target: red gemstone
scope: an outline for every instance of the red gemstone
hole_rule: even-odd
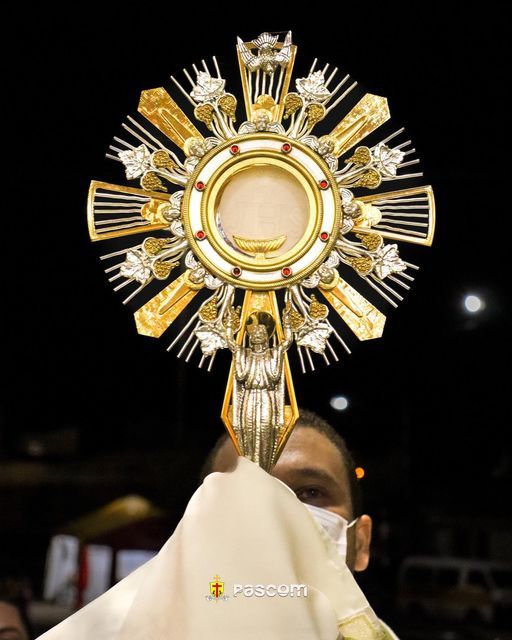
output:
[[[291,151],[292,147],[293,146],[289,143],[284,143],[282,146],[282,150],[284,153],[288,153]]]
[[[201,191],[204,190],[205,186],[205,183],[201,181],[198,181],[195,186],[197,190]]]
[[[199,240],[203,240],[206,236],[205,232],[202,230],[198,230],[195,234],[196,239]]]
[[[234,267],[232,270],[232,275],[236,277],[238,277],[240,276],[242,272],[241,268],[237,267]]]
[[[329,233],[325,231],[324,231],[320,233],[320,239],[324,242],[326,242],[329,238]]]
[[[289,277],[292,273],[292,269],[289,267],[284,267],[281,272],[283,277]]]
[[[240,148],[238,145],[234,144],[230,147],[230,150],[232,154],[236,154],[239,153],[240,149]]]
[[[325,179],[323,179],[319,181],[319,185],[321,189],[327,189],[329,186],[329,182]]]

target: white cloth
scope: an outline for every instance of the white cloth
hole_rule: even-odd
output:
[[[240,458],[234,472],[210,474],[193,496],[178,527],[158,555],[97,599],[42,636],[40,640],[199,640],[205,638],[212,640],[334,640],[339,637],[361,640],[387,637],[383,629],[347,567],[338,559],[335,547],[294,494],[287,487],[245,458]],[[307,597],[257,597],[233,596],[233,584],[252,585],[280,585],[305,584],[309,588]],[[226,600],[208,599],[211,583],[217,575],[224,584],[224,594],[230,597]]]

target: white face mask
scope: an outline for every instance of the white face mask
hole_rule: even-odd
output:
[[[357,521],[357,517],[349,523],[345,518],[333,512],[307,503],[303,503],[313,516],[318,524],[322,527],[332,540],[336,546],[339,554],[342,558],[346,563],[347,541],[347,530],[353,526]]]

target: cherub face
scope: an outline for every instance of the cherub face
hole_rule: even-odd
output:
[[[192,143],[190,148],[191,150],[192,155],[196,156],[197,157],[201,157],[204,155],[205,151],[204,147],[205,146],[200,143]]]
[[[261,109],[256,112],[254,119],[254,123],[257,129],[261,131],[266,128],[270,121],[270,117],[266,110]]]
[[[206,150],[204,144],[201,139],[196,137],[192,137],[187,139],[184,147],[184,151],[187,156],[192,156],[201,157],[205,154]]]
[[[324,136],[319,139],[319,144],[318,151],[320,155],[325,155],[333,152],[334,146],[334,142],[329,136]]]

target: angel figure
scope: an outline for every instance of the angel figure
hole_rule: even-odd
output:
[[[270,470],[278,439],[284,425],[284,405],[285,401],[284,382],[284,368],[285,354],[293,340],[290,316],[291,308],[288,304],[283,313],[283,325],[284,341],[274,346],[270,346],[270,340],[275,330],[275,322],[271,315],[265,312],[253,312],[247,320],[246,328],[249,339],[248,347],[238,344],[234,338],[232,315],[228,315],[226,326],[226,339],[228,347],[233,353],[234,370],[233,391],[233,425],[242,450],[245,456],[258,463],[265,469]]]

